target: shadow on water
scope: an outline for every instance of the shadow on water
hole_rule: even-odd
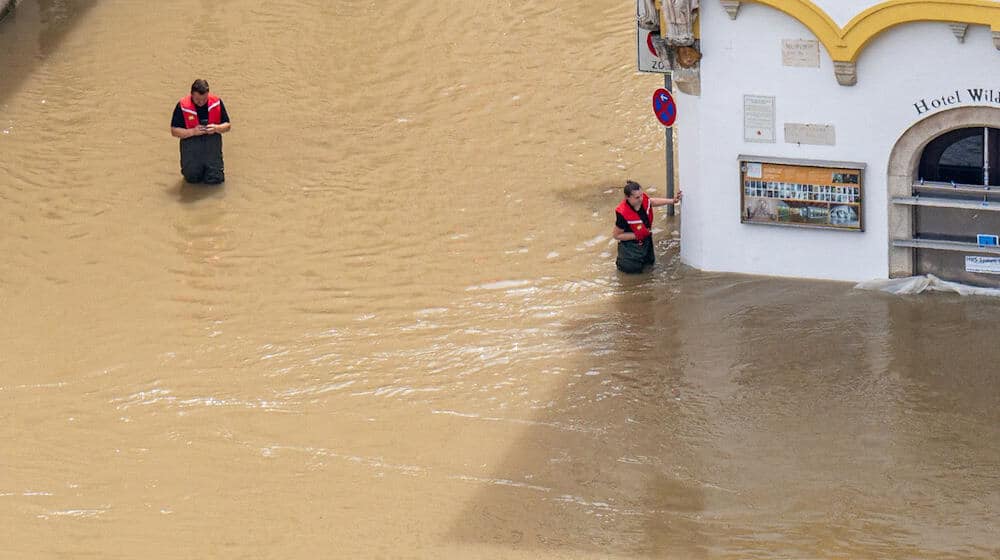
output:
[[[58,49],[66,36],[92,7],[98,4],[98,0],[20,0],[6,17],[0,21],[0,103],[4,103]]]
[[[671,286],[679,271],[676,248],[665,249],[662,242],[658,248],[659,263],[652,273],[614,277],[611,301],[580,315],[564,327],[576,353],[587,357],[564,365],[567,371],[581,371],[562,393],[552,397],[554,403],[517,442],[493,474],[496,480],[527,485],[527,489],[511,488],[509,484],[491,485],[480,491],[451,531],[456,540],[527,550],[572,550],[599,555],[612,553],[638,557],[660,557],[668,551],[685,558],[707,558],[706,541],[697,521],[707,505],[696,451],[678,425],[697,422],[701,407],[682,402],[688,370],[679,333],[684,326],[674,319],[680,299]]]
[[[999,468],[1000,380],[996,374],[1000,351],[992,341],[998,301],[952,296],[899,297],[856,290],[849,284],[702,273],[679,265],[674,248],[664,250],[661,242],[658,267],[649,275],[613,279],[611,300],[565,326],[575,350],[566,369],[594,373],[567,384],[493,471],[494,480],[509,481],[481,489],[451,529],[456,540],[538,552],[571,549],[587,554],[659,558],[832,557],[921,556],[965,550],[1000,551],[980,529],[991,521],[997,494],[990,487]],[[947,487],[927,486],[927,480],[948,480]]]
[[[187,204],[191,204],[205,199],[212,198],[218,199],[225,197],[225,184],[212,185],[200,184],[193,184],[189,183],[183,179],[179,179],[173,187],[167,191],[177,198],[180,203]]]

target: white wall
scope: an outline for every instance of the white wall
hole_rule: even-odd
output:
[[[678,91],[676,85],[673,89],[678,105],[678,112],[674,125],[677,132],[676,146],[678,183],[676,187],[685,192],[681,208],[681,234],[683,241],[681,245],[682,261],[698,268],[706,268],[700,258],[705,253],[703,236],[698,232],[688,237],[685,232],[692,231],[687,224],[689,216],[701,215],[700,207],[708,201],[703,194],[701,174],[701,122],[699,113],[702,105],[697,102],[698,98],[686,96]]]
[[[837,84],[830,58],[820,45],[820,68],[784,67],[781,63],[782,39],[816,39],[808,29],[780,11],[754,3],[743,3],[737,21],[730,20],[718,2],[702,2],[701,27],[703,58],[701,98],[678,94],[681,186],[685,189],[682,259],[690,265],[707,270],[854,281],[888,276],[887,161],[896,140],[909,126],[935,112],[918,115],[913,103],[961,90],[964,106],[972,105],[965,90],[971,87],[1000,88],[1000,53],[994,48],[988,27],[971,26],[964,44],[959,44],[945,23],[918,23],[895,27],[874,39],[858,59],[858,84],[850,88]],[[864,187],[864,233],[744,224],[740,223],[740,186],[737,160],[738,154],[867,163]],[[770,144],[743,142],[743,95],[773,95],[776,99],[776,143]],[[784,143],[783,125],[787,122],[834,125],[836,132],[836,146],[802,146]]]
[[[881,3],[885,0],[813,0],[814,4],[823,10],[842,28],[855,16],[861,13],[870,7]]]

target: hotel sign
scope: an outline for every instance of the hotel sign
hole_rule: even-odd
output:
[[[933,111],[946,108],[952,106],[970,103],[981,104],[991,104],[1000,106],[1000,90],[979,88],[968,88],[970,89],[957,90],[941,96],[932,98],[923,98],[912,104],[916,111],[917,115],[921,115]]]

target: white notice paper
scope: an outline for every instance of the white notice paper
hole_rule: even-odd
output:
[[[965,268],[966,272],[993,274],[1000,274],[1000,257],[965,256]]]
[[[744,95],[744,140],[748,142],[754,142],[775,143],[775,98],[771,96]]]

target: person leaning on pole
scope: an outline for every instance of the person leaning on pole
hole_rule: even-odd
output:
[[[227,111],[221,99],[211,94],[208,82],[202,79],[197,79],[192,83],[190,94],[179,100],[174,110],[171,125],[171,134],[180,139],[180,161],[182,174],[187,182],[192,183],[218,184],[225,181],[221,134],[230,131],[231,125]]]
[[[623,189],[625,198],[615,209],[616,223],[613,230],[613,237],[619,241],[616,263],[618,269],[627,273],[640,273],[645,266],[654,264],[655,260],[651,229],[654,215],[653,208],[681,202],[683,194],[679,190],[674,198],[651,198],[642,191],[641,185],[629,179]]]

